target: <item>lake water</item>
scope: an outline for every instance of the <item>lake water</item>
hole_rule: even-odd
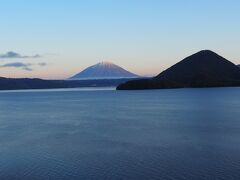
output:
[[[55,179],[59,180],[80,179],[184,179],[212,179],[240,179],[240,88],[210,88],[208,89],[186,89],[164,90],[134,91],[115,91],[111,89],[100,89],[68,90],[0,92],[0,179],[25,179],[38,180]]]

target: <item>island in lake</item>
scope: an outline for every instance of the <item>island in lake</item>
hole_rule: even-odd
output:
[[[240,86],[240,68],[236,65],[219,55],[212,51],[208,50],[203,50],[184,59],[161,73],[155,77],[150,79],[145,79],[133,80],[125,82],[121,84],[117,87],[117,90],[130,90],[153,89],[179,88],[191,88],[214,87],[221,87],[236,86]]]

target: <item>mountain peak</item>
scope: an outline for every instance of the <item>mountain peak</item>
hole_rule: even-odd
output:
[[[114,65],[112,62],[108,61],[103,61],[98,64],[102,65]]]
[[[85,69],[79,73],[70,78],[70,79],[74,80],[89,79],[114,79],[131,78],[135,78],[139,77],[139,76],[126,70],[119,66],[112,63],[112,62],[107,61],[103,61],[101,62],[96,64],[89,67]]]
[[[194,59],[199,59],[203,60],[215,58],[214,59],[218,58],[216,57],[221,57],[221,56],[214,52],[210,50],[202,50],[198,52],[194,54],[193,54],[190,56],[184,59],[188,59],[194,57]]]
[[[211,50],[207,49],[203,50],[202,50],[196,53],[196,54],[199,53],[212,54],[217,54]]]
[[[160,78],[160,77],[164,79],[166,78],[171,79],[179,79],[181,78],[185,80],[196,75],[204,74],[210,76],[220,77],[224,78],[229,75],[230,77],[234,74],[238,74],[239,77],[239,70],[234,64],[223,57],[214,52],[210,50],[202,50],[184,59],[158,75],[157,77]]]

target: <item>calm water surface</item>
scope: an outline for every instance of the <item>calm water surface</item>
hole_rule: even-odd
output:
[[[207,89],[187,89],[143,91],[128,91],[100,90],[96,91],[87,89],[83,90],[26,91],[0,92],[0,179],[26,179],[37,180],[56,179],[60,180],[77,179],[191,179],[236,179],[240,179],[240,88],[211,88]]]

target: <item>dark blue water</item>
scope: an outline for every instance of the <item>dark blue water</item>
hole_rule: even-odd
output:
[[[212,88],[208,89],[189,89],[142,91],[78,91],[0,92],[0,179],[29,179],[33,180],[60,179],[156,179],[227,179],[240,179],[240,88]]]

